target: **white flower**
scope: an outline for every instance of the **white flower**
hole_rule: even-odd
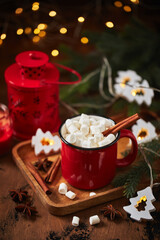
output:
[[[157,135],[155,131],[155,127],[149,122],[145,122],[144,120],[140,119],[136,122],[136,124],[132,126],[132,131],[136,138],[138,143],[142,143],[150,141],[155,138],[157,137]]]
[[[115,91],[118,95],[124,94],[123,93],[124,89],[127,87],[126,83],[130,84],[131,85],[136,85],[134,84],[138,82],[142,79],[141,78],[135,71],[131,70],[126,70],[128,71],[118,71],[118,77],[115,78],[116,84],[114,85]]]
[[[142,80],[144,81],[140,84],[136,84],[132,87],[130,86],[126,86],[122,94],[120,95],[124,97],[130,102],[136,101],[137,103],[137,104],[141,105],[144,101],[145,104],[149,106],[152,102],[152,99],[154,95],[154,93],[152,89],[149,89],[149,85],[147,81],[148,80]],[[147,87],[148,88],[143,88],[143,87]]]

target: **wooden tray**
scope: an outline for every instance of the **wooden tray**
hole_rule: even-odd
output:
[[[58,187],[61,182],[66,182],[61,173],[61,168],[58,172],[56,178],[51,185],[49,185],[50,189],[52,190],[52,194],[48,196],[42,189],[38,183],[29,171],[25,164],[29,161],[33,163],[39,158],[46,157],[43,153],[40,156],[36,157],[34,153],[34,149],[31,146],[31,140],[25,141],[18,144],[13,148],[12,152],[14,160],[28,182],[36,193],[40,199],[43,205],[48,209],[51,214],[58,215],[64,215],[68,214],[94,206],[119,198],[123,196],[123,187],[113,188],[112,184],[105,187],[94,191],[97,195],[90,197],[89,194],[92,191],[84,190],[80,190],[71,186],[70,184],[66,183],[68,185],[68,189],[76,193],[76,198],[73,200],[68,199],[67,197],[58,193]],[[48,160],[54,161],[54,158],[58,155],[54,155],[48,156]],[[41,176],[44,177],[44,176],[41,170]]]

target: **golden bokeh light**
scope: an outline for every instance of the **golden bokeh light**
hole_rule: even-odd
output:
[[[18,29],[17,30],[17,35],[19,35],[23,34],[23,30],[24,29],[20,28]]]
[[[46,32],[44,31],[40,31],[39,35],[38,33],[39,37],[45,37],[46,36]]]
[[[119,8],[123,6],[122,2],[119,1],[115,1],[114,4],[114,6]]]
[[[32,9],[33,11],[37,11],[39,8],[39,2],[34,2],[32,5]]]
[[[139,0],[130,0],[131,2],[135,4],[139,4]]]
[[[81,39],[81,43],[86,44],[89,42],[88,38],[86,37],[82,37]]]
[[[55,57],[59,55],[59,51],[57,49],[53,49],[55,50],[52,50],[51,55]]]
[[[40,41],[40,37],[38,36],[34,36],[32,40],[34,43],[38,43]]]
[[[2,45],[3,41],[4,40],[0,39],[0,45]]]
[[[47,28],[47,24],[43,23],[41,23],[36,27],[40,30],[43,30]]]
[[[61,34],[66,34],[67,33],[67,29],[65,27],[61,27],[63,28],[59,28],[61,29],[59,30]]]
[[[34,28],[34,34],[39,34],[40,33],[40,29],[36,28],[35,30]]]
[[[27,34],[29,34],[33,31],[32,30],[30,27],[26,27],[24,31],[26,35]]]
[[[15,14],[21,14],[23,12],[23,8],[18,8],[15,10]]]
[[[113,28],[114,26],[113,22],[109,21],[104,24],[109,28]]]
[[[55,12],[57,11],[53,11],[53,10],[49,12],[49,16],[51,17],[55,17],[57,13]]]
[[[78,18],[78,22],[82,22],[81,23],[85,21],[85,18],[81,16],[79,17]]]
[[[123,8],[125,12],[131,12],[132,10],[130,6],[126,5],[123,7]]]
[[[35,2],[31,5],[34,6],[38,5],[39,7],[39,2]]]
[[[6,34],[4,33],[3,34],[2,33],[0,37],[3,41],[6,37]]]

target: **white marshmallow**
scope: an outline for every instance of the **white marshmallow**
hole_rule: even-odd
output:
[[[91,148],[91,144],[90,141],[86,140],[83,140],[82,143],[82,147],[87,148]]]
[[[98,143],[99,147],[101,147],[109,144],[111,142],[106,138],[103,139],[103,140]]]
[[[85,114],[81,114],[81,116],[71,119],[66,120],[64,128],[62,132],[63,137],[69,142],[75,145],[76,146],[78,146],[86,148],[92,148],[99,147],[107,145],[113,141],[115,140],[115,135],[111,134],[106,137],[103,136],[102,132],[106,130],[110,127],[114,125],[114,122],[111,120],[96,116],[89,116]]]
[[[95,143],[95,138],[93,136],[89,136],[88,139],[90,141],[91,145],[94,145]]]
[[[99,127],[97,126],[90,126],[90,132],[93,134],[100,134],[101,132]]]
[[[72,120],[70,119],[68,119],[65,121],[66,127],[67,128],[72,124]]]
[[[66,141],[67,141],[72,144],[76,142],[76,136],[73,134],[68,134],[66,137]]]
[[[114,134],[110,134],[105,138],[107,139],[111,142],[110,143],[114,141],[115,139],[115,135]]]
[[[92,197],[90,196],[95,196],[97,194],[94,192],[90,192],[89,196]]]
[[[79,123],[83,125],[84,124],[88,125],[89,127],[90,123],[89,116],[85,114],[81,114],[80,118]]]
[[[107,128],[108,126],[108,128],[114,125],[114,124],[111,120],[107,119],[105,119],[105,124]]]
[[[63,137],[65,136],[67,132],[66,125],[64,124],[61,130],[61,133]]]
[[[83,135],[87,135],[89,133],[89,129],[88,125],[84,124],[82,124],[80,128],[80,132],[81,131]]]
[[[89,219],[89,221],[90,225],[94,225],[100,223],[100,217],[99,219],[98,215],[93,215],[95,216],[91,216]]]
[[[94,140],[94,137],[89,137],[88,140],[90,143],[90,147],[95,148],[93,147],[97,147],[97,145]]]
[[[66,198],[67,196],[68,198],[73,200],[76,196],[76,194],[74,192],[70,191],[69,191],[65,194]]]
[[[99,134],[95,134],[94,137],[94,142],[96,143],[100,142],[103,138],[103,134],[101,133]]]
[[[73,123],[79,130],[81,125],[78,121],[75,120],[73,120]]]
[[[79,224],[80,218],[76,216],[73,216],[72,223],[73,226],[79,226]]]
[[[98,127],[99,127],[101,132],[105,131],[106,129],[105,118],[103,121],[103,119],[99,121],[99,123]]]
[[[61,183],[59,186],[58,192],[61,194],[66,194],[67,192],[67,185],[65,183]]]
[[[76,141],[74,145],[77,146],[81,147],[82,145],[82,140],[78,138],[76,138]]]
[[[78,131],[74,133],[76,137],[77,138],[81,138],[82,140],[83,136],[83,135],[81,131]]]
[[[79,130],[78,129],[74,124],[73,124],[72,124],[68,127],[68,131],[69,133],[73,133]]]
[[[99,122],[95,120],[97,119],[91,117],[90,120],[90,125],[97,125],[98,123]]]

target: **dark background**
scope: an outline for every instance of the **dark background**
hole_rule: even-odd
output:
[[[91,44],[83,45],[80,42],[80,38],[83,32],[87,30],[92,31],[92,34],[99,32],[101,33],[111,30],[106,28],[105,23],[107,21],[114,21],[114,31],[118,34],[124,31],[125,27],[134,18],[141,22],[149,31],[153,31],[155,36],[157,33],[157,42],[159,38],[160,14],[160,2],[157,0],[140,0],[139,4],[135,4],[128,0],[121,1],[123,5],[127,5],[131,7],[132,11],[130,12],[124,12],[123,7],[118,8],[113,5],[115,1],[111,0],[105,1],[96,0],[88,1],[83,0],[79,1],[64,0],[54,1],[39,1],[40,7],[38,11],[32,11],[32,5],[33,1],[25,0],[27,1],[17,1],[0,0],[0,33],[6,32],[7,36],[2,45],[0,45],[0,86],[0,102],[7,104],[7,91],[4,76],[5,69],[10,65],[15,62],[15,56],[22,51],[31,50],[38,50],[43,51],[49,55],[50,61],[59,63],[64,62],[69,65],[66,60],[73,57],[67,55],[65,51],[61,51],[58,57],[51,56],[51,51],[54,49],[59,49],[59,46],[63,44],[70,47],[74,51],[85,55],[94,49],[95,45]],[[33,29],[41,22],[47,23],[48,25],[46,37],[40,40],[40,42],[35,44],[31,41],[34,35],[32,32],[30,35],[23,34],[19,36],[16,34],[16,30],[21,27],[24,29],[25,27],[29,26]],[[75,37],[75,31],[77,24],[77,18],[80,16],[85,16],[86,18],[85,22],[83,23],[81,31],[78,37]],[[66,37],[59,33],[59,27],[65,26],[68,30]],[[49,11],[54,10],[57,12],[56,17],[52,18],[48,16]],[[23,8],[22,14],[16,15],[15,10],[19,7]],[[72,62],[72,68],[77,68],[76,63]],[[151,40],[147,37],[146,42]],[[148,36],[152,39],[152,35],[148,35]],[[156,55],[157,50],[155,52]]]

